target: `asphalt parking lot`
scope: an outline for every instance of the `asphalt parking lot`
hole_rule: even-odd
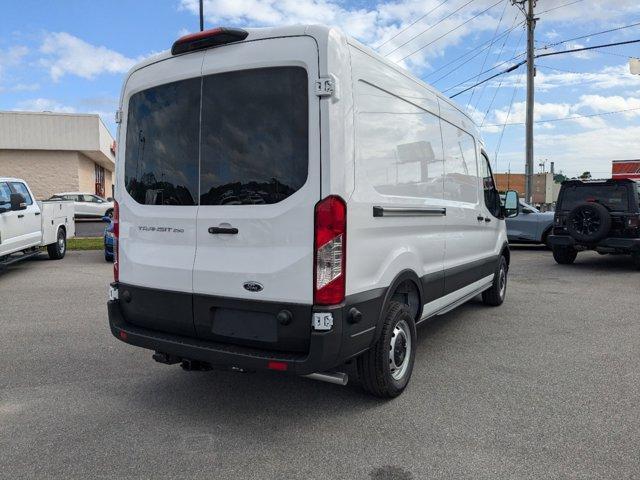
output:
[[[108,331],[105,303],[112,265],[104,263],[101,252],[70,252],[60,263],[44,259],[16,265],[0,276],[0,478],[145,478],[334,479],[535,478],[638,478],[640,474],[640,337],[639,293],[640,276],[624,258],[582,253],[574,266],[557,266],[545,249],[514,249],[507,302],[497,310],[474,301],[420,329],[418,351],[412,381],[402,396],[390,402],[366,396],[355,383],[345,387],[271,373],[189,372],[152,362],[150,352],[119,343]]]

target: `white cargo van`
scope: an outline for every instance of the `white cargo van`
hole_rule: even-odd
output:
[[[504,217],[518,212],[515,191],[507,194],[508,211],[500,203],[487,157],[473,122],[452,103],[435,90],[336,29],[317,25],[262,29],[215,29],[180,38],[170,51],[136,65],[126,78],[120,102],[114,219],[118,250],[108,308],[112,334],[126,342],[155,351],[154,360],[195,368],[224,366],[237,370],[271,369],[346,384],[340,365],[356,359],[361,382],[370,393],[385,397],[399,395],[410,379],[416,348],[416,325],[482,293],[485,304],[498,305],[504,301],[509,259]]]
[[[16,178],[0,177],[0,268],[39,254],[41,247],[47,247],[48,254],[51,259],[61,259],[65,256],[67,239],[75,236],[74,211],[72,202],[60,200],[36,201],[31,189],[24,180]]]

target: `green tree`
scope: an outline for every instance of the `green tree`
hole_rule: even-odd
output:
[[[592,177],[591,173],[588,171],[584,171],[579,177],[580,179],[585,180],[591,179]]]

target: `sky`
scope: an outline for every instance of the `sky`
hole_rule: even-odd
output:
[[[138,61],[169,48],[177,37],[198,30],[198,0],[116,0],[91,2],[84,0],[0,0],[0,110],[52,111],[98,113],[115,134],[114,114],[125,73]],[[520,61],[525,48],[524,15],[510,0],[205,0],[205,28],[223,25],[252,27],[318,23],[336,26],[450,96]],[[588,170],[595,177],[610,177],[611,160],[640,158],[640,76],[629,73],[629,57],[640,57],[640,43],[622,46],[537,58],[534,143],[536,172],[553,161],[556,169],[572,177]],[[640,22],[640,2],[635,0],[537,0],[536,53],[548,53],[596,45],[640,39],[640,25],[626,27]],[[525,130],[525,65],[454,98],[479,124],[496,172],[524,172]]]

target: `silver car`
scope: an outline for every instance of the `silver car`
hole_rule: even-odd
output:
[[[520,201],[520,214],[516,217],[506,219],[507,232],[509,243],[525,243],[546,244],[548,247],[547,237],[551,231],[554,219],[554,212],[542,212],[527,203]]]

